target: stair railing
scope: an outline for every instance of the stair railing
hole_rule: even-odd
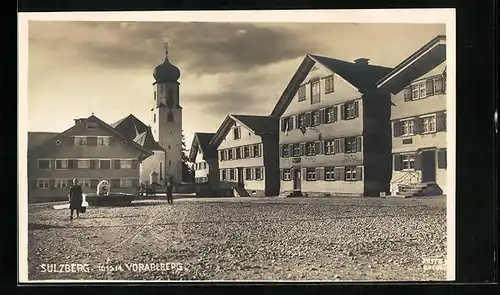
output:
[[[405,171],[405,173],[397,179],[393,181],[390,183],[391,193],[395,191],[395,188],[397,188],[401,185],[404,185],[417,182],[419,181],[419,173],[416,171]]]

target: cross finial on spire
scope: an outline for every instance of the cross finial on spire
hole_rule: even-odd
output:
[[[165,42],[164,44],[165,54],[168,55],[168,51],[169,47],[168,42]]]

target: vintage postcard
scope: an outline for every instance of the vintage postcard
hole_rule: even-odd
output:
[[[450,9],[404,10],[157,12],[55,13],[19,13],[19,282],[186,281],[418,281],[454,280],[455,258],[455,11]]]

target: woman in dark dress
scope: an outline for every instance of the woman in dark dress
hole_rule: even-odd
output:
[[[173,189],[171,179],[168,179],[166,186],[166,193],[168,204],[172,205],[173,203]]]
[[[76,211],[77,217],[79,217],[79,210],[80,210],[82,206],[83,198],[82,188],[79,184],[77,179],[73,179],[73,184],[70,189],[69,193],[70,203],[70,219],[73,219],[73,211]]]

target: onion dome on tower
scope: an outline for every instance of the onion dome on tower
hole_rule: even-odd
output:
[[[177,82],[180,76],[180,70],[168,60],[168,44],[165,44],[165,61],[161,64],[155,67],[153,72],[153,76],[155,80],[155,83],[173,82]]]

